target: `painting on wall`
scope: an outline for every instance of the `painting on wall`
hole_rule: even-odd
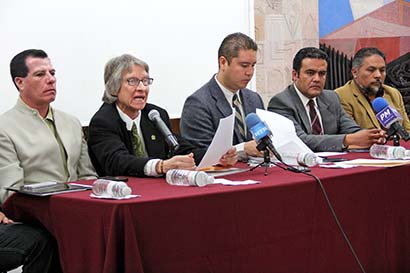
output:
[[[319,0],[319,23],[320,43],[328,45],[345,54],[351,58],[358,49],[365,47],[376,47],[382,50],[386,55],[387,63],[397,59],[410,51],[410,0]]]
[[[350,69],[351,65],[350,58],[360,49],[364,47],[376,47],[383,51],[386,56],[387,70],[386,83],[399,89],[403,97],[407,113],[410,115],[410,0],[319,0],[319,31],[321,48],[333,53],[338,58],[329,57],[338,62],[343,59],[347,64],[343,72],[338,71],[329,73],[332,77],[327,81],[327,88],[332,89],[336,88],[344,84],[347,79],[351,78]],[[340,80],[335,76],[342,75],[344,79]],[[334,69],[331,65],[329,69]]]

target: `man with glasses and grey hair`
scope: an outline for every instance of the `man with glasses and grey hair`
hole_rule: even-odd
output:
[[[410,132],[410,122],[405,110],[403,99],[399,90],[384,84],[386,76],[386,59],[383,52],[376,48],[361,48],[355,55],[352,62],[352,71],[353,79],[349,81],[343,86],[335,90],[339,97],[344,110],[356,121],[361,128],[383,128],[378,120],[371,104],[374,99],[378,97],[383,97],[388,103],[392,107],[398,110],[403,119],[401,122],[406,131]]]
[[[125,54],[110,60],[106,65],[104,74],[105,88],[103,99],[103,104],[91,120],[89,127],[89,135],[88,142],[90,156],[99,176],[114,175],[139,176],[161,176],[171,169],[179,169],[194,170],[207,149],[198,149],[181,137],[177,137],[179,148],[172,154],[163,135],[149,117],[149,113],[153,110],[158,111],[161,118],[169,129],[170,125],[168,113],[163,109],[147,102],[149,91],[149,86],[153,83],[153,79],[149,76],[149,65],[131,55]],[[220,165],[232,165],[236,163],[237,157],[235,150],[231,148],[220,160]]]

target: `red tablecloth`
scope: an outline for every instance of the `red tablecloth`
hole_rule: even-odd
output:
[[[312,178],[274,168],[269,169],[268,176],[264,177],[262,167],[254,171],[227,176],[231,180],[253,179],[262,181],[261,185],[235,186],[210,185],[202,188],[170,186],[161,178],[130,178],[128,183],[135,193],[141,194],[142,198],[119,201],[90,199],[90,191],[64,194],[40,198],[17,194],[8,199],[4,206],[7,213],[16,220],[40,221],[57,239],[63,268],[66,273],[98,272],[157,273],[189,273],[312,272],[360,272],[331,215],[319,188]],[[391,168],[378,168],[362,167],[350,169],[333,169],[313,168],[311,172],[321,178],[342,224],[367,272],[410,272],[410,165]],[[365,154],[354,154],[346,157],[359,157]]]

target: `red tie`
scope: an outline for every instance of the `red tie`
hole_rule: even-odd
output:
[[[318,135],[322,135],[323,133],[322,127],[321,126],[320,121],[315,108],[315,103],[312,99],[308,101],[309,109],[309,113],[311,122],[312,134]]]

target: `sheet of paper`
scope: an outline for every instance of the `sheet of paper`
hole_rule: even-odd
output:
[[[251,180],[237,181],[233,181],[225,179],[215,179],[214,183],[212,184],[219,184],[232,186],[249,185],[262,183],[259,181]]]
[[[214,136],[214,137],[203,158],[197,167],[199,169],[209,167],[218,163],[220,158],[232,147],[232,143],[234,126],[234,116],[235,110],[232,111],[233,114],[227,117],[220,120],[219,125]]]
[[[395,160],[375,159],[355,159],[353,160],[341,162],[337,162],[337,165],[341,166],[348,165],[362,166],[373,167],[391,167],[403,165],[408,164],[410,164],[410,160]]]
[[[304,143],[300,139],[296,134],[295,128],[293,122],[289,119],[276,113],[269,111],[257,109],[256,113],[261,119],[268,126],[272,133],[272,141],[275,147],[279,153],[283,152],[298,153],[313,153],[313,151]]]
[[[315,154],[320,157],[326,157],[331,156],[344,155],[348,153],[344,152],[316,152]]]

